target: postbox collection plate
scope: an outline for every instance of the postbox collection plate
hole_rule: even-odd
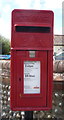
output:
[[[37,93],[35,94],[40,93],[40,61],[24,61],[24,94],[34,94]],[[37,73],[38,73],[38,74],[37,75]]]

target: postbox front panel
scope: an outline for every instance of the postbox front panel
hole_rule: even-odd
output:
[[[14,65],[13,63],[14,70],[11,71],[14,72],[14,87],[12,88],[14,92],[14,99],[12,94],[12,98],[14,102],[15,101],[14,103],[13,101],[13,106],[15,107],[12,107],[18,109],[18,108],[22,110],[23,109],[27,108],[31,108],[35,109],[37,106],[37,108],[42,107],[46,107],[47,102],[46,104],[47,90],[47,52],[43,51],[33,51],[31,56],[31,51],[14,51],[14,56],[13,61],[15,61]]]
[[[11,109],[13,110],[20,111],[18,110],[22,111],[41,110],[49,110],[52,106],[52,88],[53,70],[53,12],[48,10],[13,10],[12,13],[12,25],[11,44]]]

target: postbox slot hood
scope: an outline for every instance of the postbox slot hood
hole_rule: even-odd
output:
[[[45,33],[49,33],[50,31],[50,27],[37,26],[16,26],[15,29],[16,32],[30,32],[34,33],[32,32],[39,33],[43,33],[41,32]]]
[[[44,24],[38,23],[26,22],[21,22],[17,24],[17,23],[14,24],[14,28],[16,26],[28,26],[41,27],[52,27],[51,24],[47,23],[42,23]]]

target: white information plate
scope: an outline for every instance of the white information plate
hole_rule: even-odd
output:
[[[39,94],[40,92],[40,61],[24,61],[24,94]]]

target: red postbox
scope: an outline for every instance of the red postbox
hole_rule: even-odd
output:
[[[13,10],[12,13],[12,25],[11,44],[11,109],[15,111],[15,110],[19,111],[44,110],[49,110],[52,106],[52,88],[53,70],[53,13],[52,11],[42,10]]]

